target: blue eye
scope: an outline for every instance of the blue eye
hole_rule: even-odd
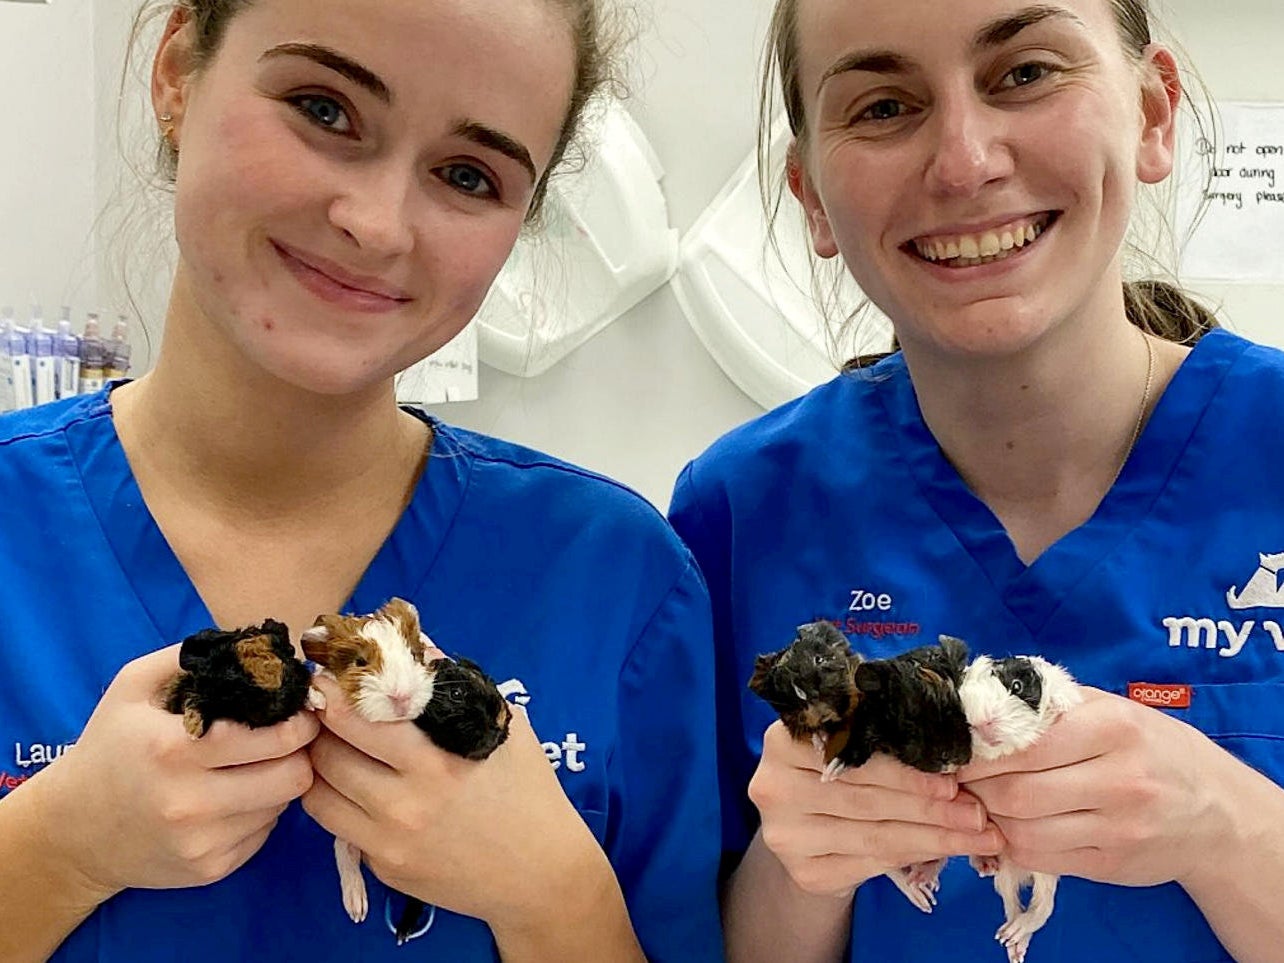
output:
[[[316,94],[304,94],[289,99],[289,103],[310,121],[328,131],[345,134],[352,132],[352,125],[344,107],[334,98]]]
[[[465,194],[476,196],[492,196],[497,194],[494,184],[483,172],[473,165],[463,164],[449,164],[442,168],[440,176],[447,184]]]
[[[1050,67],[1041,63],[1033,62],[1020,65],[1007,73],[1003,79],[1002,86],[1009,87],[1020,87],[1027,86],[1041,79],[1050,72]]]

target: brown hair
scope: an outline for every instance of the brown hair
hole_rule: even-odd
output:
[[[565,9],[572,32],[575,49],[575,74],[570,101],[560,134],[548,166],[535,187],[527,216],[528,223],[537,222],[546,196],[549,179],[573,153],[571,146],[582,121],[586,107],[596,93],[605,88],[620,90],[624,87],[617,72],[617,55],[626,37],[622,21],[610,17],[601,0],[549,0]],[[172,0],[161,4],[147,4],[139,13],[134,23],[133,38],[137,38],[144,24],[157,15],[167,15],[176,8],[188,11],[195,33],[193,70],[200,72],[218,52],[231,19],[251,5],[252,0]],[[163,136],[158,143],[158,169],[163,178],[172,184],[176,172],[177,151]]]
[[[770,184],[771,125],[776,112],[775,81],[779,78],[779,94],[798,153],[806,153],[808,128],[800,78],[798,30],[798,0],[778,0],[768,30],[761,83],[758,151],[760,184],[774,245],[776,224],[784,192],[784,183]],[[1123,283],[1127,320],[1148,333],[1176,342],[1193,343],[1219,324],[1213,312],[1175,284],[1153,278]],[[1140,64],[1146,47],[1152,42],[1151,19],[1148,0],[1109,0],[1123,47],[1130,58]],[[846,369],[866,367],[886,357],[886,352],[855,357],[843,365]],[[1188,92],[1182,92],[1202,133],[1207,127]],[[850,323],[868,303],[868,298],[845,319]],[[826,299],[815,277],[812,285],[823,303]],[[898,350],[894,334],[892,350]]]

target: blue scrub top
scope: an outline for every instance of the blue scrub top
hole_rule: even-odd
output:
[[[714,759],[713,666],[707,593],[691,557],[650,504],[618,484],[535,452],[424,418],[435,430],[434,448],[411,502],[358,585],[345,611],[372,612],[395,594],[416,603],[426,632],[447,652],[476,659],[526,710],[562,785],[614,865],[643,947],[652,960],[718,960],[722,956],[716,898],[719,812]],[[210,625],[212,619],[144,504],[113,427],[106,391],[0,417],[0,607],[7,628],[0,646],[0,678],[23,681],[0,689],[0,798],[73,745],[99,698],[122,664]],[[102,961],[457,960],[497,960],[491,933],[482,922],[438,909],[427,932],[399,948],[390,929],[405,902],[368,872],[372,916],[354,925],[342,908],[331,838],[294,803],[248,864],[217,884],[185,890],[128,891],[106,903],[72,934],[54,956],[55,961]]]
[[[965,638],[975,654],[1039,654],[1062,663],[1084,683],[1127,696],[1130,683],[1187,685],[1191,706],[1169,710],[1278,783],[1284,781],[1284,594],[1277,571],[1284,566],[1284,436],[1277,423],[1284,408],[1284,354],[1218,330],[1201,339],[1168,386],[1113,488],[1090,519],[1025,566],[995,516],[968,489],[927,430],[900,354],[865,371],[843,376],[727,435],[684,470],[676,485],[670,519],[695,553],[710,586],[718,651],[721,777],[724,796],[724,846],[742,853],[756,827],[756,813],[744,794],[774,712],[745,688],[755,655],[787,645],[798,623],[829,618],[869,657],[886,657],[946,633]],[[1051,921],[1032,938],[1031,957],[1041,963],[1078,963],[1087,959],[1203,963],[1231,959],[1180,887],[1123,888],[1063,877]],[[918,912],[883,876],[860,886],[855,901],[851,961],[1003,959],[994,937],[1003,913],[992,885],[955,858],[943,873],[939,905],[929,917]]]

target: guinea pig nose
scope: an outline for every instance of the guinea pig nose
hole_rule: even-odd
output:
[[[998,735],[996,731],[997,723],[992,719],[988,719],[983,721],[973,724],[974,731],[986,742],[993,745],[998,741]]]

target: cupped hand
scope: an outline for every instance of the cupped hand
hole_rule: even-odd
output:
[[[246,862],[263,844],[281,812],[312,784],[312,770],[304,747],[318,732],[317,720],[307,711],[275,726],[253,730],[239,724],[218,720],[200,740],[193,740],[184,729],[181,716],[166,712],[159,694],[178,671],[177,644],[139,658],[125,665],[111,683],[74,746],[30,783],[39,791],[52,851],[104,898],[125,888],[172,888],[202,885],[221,879]]]
[[[1185,878],[1210,851],[1208,842],[1224,823],[1218,796],[1226,782],[1216,776],[1232,759],[1198,730],[1157,710],[1090,687],[1082,687],[1085,701],[1057,721],[1033,747],[999,760],[973,763],[958,772],[960,783],[982,801],[1009,843],[1006,852],[1022,868],[1131,886],[1153,885]]]
[[[800,889],[812,895],[840,896],[851,893],[860,883],[895,868],[952,855],[991,855],[1000,851],[1002,840],[993,826],[987,826],[984,809],[973,796],[959,790],[953,775],[923,773],[880,753],[858,768],[848,769],[834,782],[822,783],[819,776],[824,763],[818,750],[808,742],[795,741],[779,721],[765,731],[763,753],[748,793],[761,814],[761,838]]]
[[[324,828],[362,850],[372,871],[389,887],[444,908],[515,929],[536,925],[562,900],[575,900],[578,885],[610,870],[600,847],[565,795],[523,709],[515,707],[507,740],[486,760],[469,761],[439,749],[411,722],[371,723],[356,715],[332,679],[314,679],[328,706],[317,713],[325,728],[310,749],[317,780],[303,798],[304,809]]]

